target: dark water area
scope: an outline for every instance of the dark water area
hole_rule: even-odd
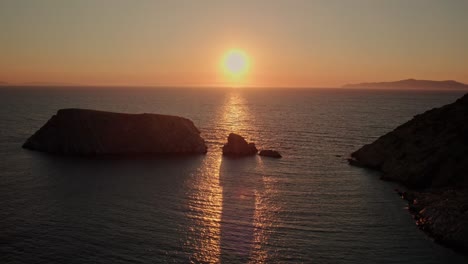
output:
[[[49,88],[12,88],[0,88],[0,263],[291,263],[467,263],[467,258],[435,243],[417,228],[403,201],[393,191],[397,184],[379,180],[379,173],[349,166],[345,159],[352,151],[384,134],[419,113],[452,102],[461,96],[463,92],[318,89],[300,89],[106,88],[77,87]],[[21,145],[59,109],[73,107],[132,113],[159,113],[188,117],[199,127],[209,147],[208,154],[188,157],[80,158],[54,156],[22,149]],[[240,159],[223,158],[220,149],[230,132],[239,133],[262,148],[278,149],[283,156],[282,160],[258,156]]]

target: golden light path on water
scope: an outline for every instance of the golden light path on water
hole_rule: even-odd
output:
[[[232,260],[246,260],[252,263],[264,263],[268,257],[265,247],[269,235],[264,230],[272,225],[275,207],[268,203],[271,201],[268,196],[274,194],[274,189],[264,172],[262,160],[257,156],[240,159],[230,159],[223,157],[219,146],[214,146],[207,154],[197,172],[192,175],[188,187],[192,191],[188,196],[189,210],[188,215],[195,223],[188,228],[189,235],[186,245],[195,249],[195,253],[191,256],[190,260],[195,263],[211,263],[228,262]],[[241,134],[249,138],[245,131],[255,131],[247,103],[241,93],[234,91],[226,96],[224,105],[218,113],[216,123],[224,128],[218,131],[227,131]],[[227,134],[218,137],[226,139]]]
[[[241,131],[249,131],[253,130],[253,122],[255,116],[250,113],[247,103],[245,99],[238,90],[238,92],[233,91],[233,92],[228,94],[225,100],[224,106],[222,112],[222,116],[220,124],[224,128],[230,133],[238,133],[244,136],[250,136],[248,135],[244,135]]]
[[[188,199],[189,207],[188,217],[192,218],[194,224],[189,227],[189,238],[186,245],[197,250],[191,258],[192,262],[213,263],[219,262],[220,254],[220,226],[222,206],[222,190],[219,181],[219,167],[221,163],[221,156],[207,154],[202,165],[198,170],[196,174],[191,177],[193,181],[190,184],[194,192],[190,194]]]

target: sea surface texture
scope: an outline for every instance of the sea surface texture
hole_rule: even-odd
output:
[[[452,102],[461,96],[461,92],[381,91],[326,89],[277,89],[97,88],[87,87],[37,88],[0,88],[0,263],[306,263],[467,263],[467,258],[435,243],[417,228],[403,201],[395,193],[396,184],[380,181],[378,173],[348,165],[345,158],[352,152],[422,112]],[[23,149],[21,145],[59,109],[73,107],[133,113],[157,113],[183,116],[191,119],[200,129],[209,147],[208,154],[185,157],[79,158],[55,156]],[[221,148],[230,132],[238,133],[261,149],[274,149],[281,152],[283,159],[256,156],[237,159],[224,158],[221,154]]]

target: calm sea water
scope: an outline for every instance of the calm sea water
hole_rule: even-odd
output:
[[[378,180],[378,173],[349,166],[344,158],[362,145],[370,142],[421,112],[453,101],[460,96],[461,92],[428,92],[370,91],[327,89],[192,89],[94,88],[32,89],[2,88],[0,95],[0,263],[156,263],[160,262],[193,263],[221,262],[226,263],[285,263],[292,262],[315,263],[466,263],[468,259],[434,243],[416,227],[403,202],[393,191],[396,185]],[[72,107],[86,108],[133,113],[150,112],[190,117],[200,129],[209,146],[208,155],[180,158],[91,159],[58,157],[22,149],[21,144],[59,109]],[[236,159],[223,158],[220,149],[230,132],[237,132],[262,148],[278,149],[283,155],[282,159],[255,157]]]

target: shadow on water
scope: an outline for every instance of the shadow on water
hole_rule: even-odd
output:
[[[34,153],[34,160],[32,165],[33,173],[38,175],[44,184],[49,184],[60,188],[52,188],[52,190],[61,190],[65,192],[75,191],[74,190],[88,193],[97,192],[105,194],[136,194],[142,196],[153,195],[155,191],[171,191],[179,187],[179,182],[183,180],[200,167],[204,156],[168,157],[140,157],[130,158],[108,157],[87,158],[73,157],[63,157],[47,155],[40,153]]]
[[[260,189],[263,187],[261,174],[255,173],[255,168],[257,164],[256,158],[246,158],[234,159],[224,157],[221,162],[219,174],[220,184],[222,188],[222,204],[220,240],[220,246],[221,250],[220,259],[222,263],[232,263],[234,262],[245,263],[252,260],[255,241],[255,228],[256,197]]]
[[[14,228],[8,231],[12,238],[28,236],[24,239],[12,241],[12,246],[24,251],[19,261],[32,264],[35,259],[47,259],[51,262],[83,263],[87,260],[103,263],[126,263],[135,261],[132,256],[137,256],[142,263],[153,263],[155,256],[164,256],[164,252],[170,252],[173,248],[181,248],[180,241],[174,236],[180,224],[181,197],[184,197],[184,190],[181,185],[193,172],[199,169],[204,156],[121,159],[109,158],[97,159],[61,157],[29,152],[31,177],[30,184],[17,190],[25,202],[23,206],[16,206],[15,217],[24,221],[16,223]],[[24,241],[35,240],[26,247]],[[121,252],[133,252],[127,255]]]

